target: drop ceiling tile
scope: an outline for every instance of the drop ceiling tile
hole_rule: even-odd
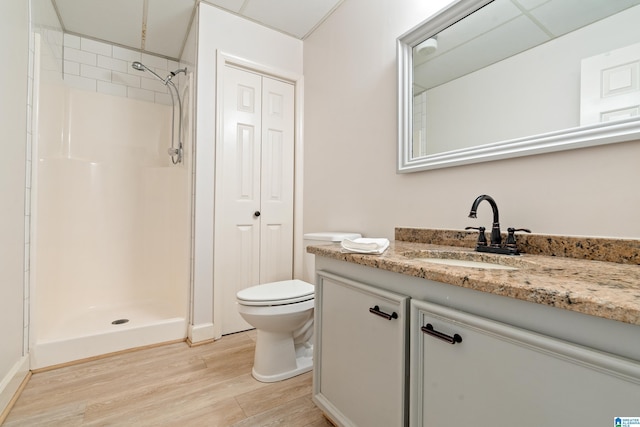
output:
[[[320,22],[341,0],[272,0],[268,1],[260,0],[248,0],[242,11],[243,15],[249,18],[262,23],[270,27],[279,29],[284,32],[299,38],[302,38]]]
[[[414,79],[422,88],[431,88],[459,77],[473,72],[544,42],[548,40],[548,36],[524,16],[520,16],[460,45],[454,50],[442,55],[438,56],[417,68],[414,74]]]
[[[53,0],[62,18],[65,31],[76,33],[138,49],[141,47],[141,26],[143,14],[143,0],[111,0],[107,1],[101,0]]]
[[[539,6],[545,3],[548,3],[552,0],[511,0],[515,2],[513,3],[518,3],[526,10],[530,10]]]
[[[148,4],[147,19],[147,26],[145,50],[173,58],[178,58],[185,40],[192,14],[195,4],[195,0],[149,0]]]
[[[454,49],[479,37],[501,26],[506,25],[512,20],[521,15],[520,10],[510,2],[506,1],[502,2],[498,1],[491,4],[491,7],[484,7],[462,20],[440,32],[437,36],[438,40],[438,48],[437,53],[441,54]]]
[[[235,13],[239,13],[242,7],[246,0],[203,0],[204,2],[230,11]]]
[[[612,1],[590,0],[555,0],[546,3],[532,10],[531,14],[544,26],[556,36],[562,35],[597,21],[605,17],[619,12],[627,8],[638,4],[638,0],[622,0]],[[581,13],[576,13],[577,9]]]

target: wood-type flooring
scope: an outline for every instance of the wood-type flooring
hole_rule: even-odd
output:
[[[3,427],[28,426],[219,426],[247,427],[252,426],[320,427],[332,425],[312,402],[312,372],[288,380],[269,384],[258,382],[251,375],[255,342],[255,330],[226,336],[213,343],[192,347],[182,342],[127,352],[34,374],[6,418]]]

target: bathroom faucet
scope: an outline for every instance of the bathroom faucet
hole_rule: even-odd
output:
[[[502,240],[499,222],[499,214],[497,205],[495,201],[491,196],[485,195],[481,195],[475,199],[473,203],[469,214],[469,218],[477,218],[476,214],[478,206],[483,200],[485,200],[490,203],[493,213],[493,221],[490,240],[490,246],[496,248],[501,246],[501,242]]]
[[[495,201],[491,196],[485,195],[481,195],[474,200],[469,215],[470,218],[476,218],[477,209],[479,204],[485,200],[491,205],[493,213],[493,220],[490,241],[488,246],[485,236],[485,227],[466,227],[465,230],[474,229],[479,231],[476,247],[476,251],[481,252],[488,252],[501,254],[516,255],[520,254],[517,248],[516,242],[515,233],[519,231],[531,233],[531,231],[523,228],[517,229],[509,227],[507,239],[505,247],[501,247],[502,239],[499,222],[499,214],[497,205]]]

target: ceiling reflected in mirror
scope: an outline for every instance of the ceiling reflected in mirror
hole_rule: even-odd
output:
[[[640,139],[640,32],[636,29],[640,18],[640,0],[459,0],[398,38],[398,172],[411,172]]]
[[[414,92],[418,93],[455,79],[525,51],[620,12],[639,3],[637,0],[610,1],[592,0],[510,0],[493,2],[445,29],[416,46],[413,51],[414,81]],[[430,43],[430,39],[437,39],[437,49],[429,50],[424,48],[423,43]]]

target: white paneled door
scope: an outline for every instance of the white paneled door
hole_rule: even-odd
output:
[[[239,316],[236,304],[236,295],[239,290],[262,283],[291,279],[293,270],[293,195],[294,173],[294,85],[279,80],[227,65],[223,68],[222,119],[222,140],[216,150],[216,168],[214,286],[221,287],[222,304],[215,304],[222,310],[222,335],[252,328]]]
[[[598,123],[635,117],[640,115],[640,43],[636,43],[609,52],[583,59],[581,66],[581,126]]]

